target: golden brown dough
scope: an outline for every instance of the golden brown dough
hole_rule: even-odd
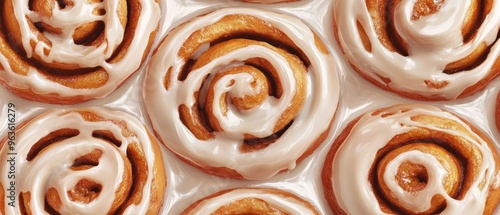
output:
[[[143,93],[148,114],[156,133],[162,142],[182,160],[207,173],[229,178],[257,180],[267,179],[280,172],[295,168],[297,164],[312,153],[326,137],[335,114],[340,93],[337,72],[332,56],[319,37],[301,20],[285,14],[250,8],[223,8],[197,17],[178,26],[169,32],[151,58],[145,78]]]
[[[500,74],[500,53],[493,47],[498,46],[499,17],[491,17],[499,13],[498,8],[493,6],[495,0],[481,1],[471,1],[470,5],[464,6],[454,5],[451,1],[435,0],[402,1],[356,0],[354,1],[336,1],[334,5],[333,28],[337,43],[343,52],[352,68],[364,78],[382,89],[410,98],[420,100],[451,100],[469,96],[485,88],[488,83]],[[366,7],[358,6],[365,3]]]
[[[0,176],[0,195],[4,200],[0,206],[0,214],[75,214],[94,214],[98,213],[121,214],[126,210],[134,214],[158,214],[163,203],[166,181],[166,175],[159,145],[143,124],[137,118],[122,112],[99,108],[85,108],[83,109],[53,109],[26,121],[19,125],[15,134],[10,134],[1,141],[1,158],[7,160],[15,160],[15,173],[3,172]],[[11,169],[14,163],[4,162],[2,168]],[[7,154],[13,152],[17,154]]]
[[[102,98],[114,91],[138,69],[147,56],[158,29],[160,16],[160,8],[157,0],[121,0],[106,2],[92,0],[75,2],[66,0],[62,1],[53,1],[35,0],[24,4],[20,1],[10,0],[1,1],[0,14],[0,83],[15,94],[25,99],[47,103],[66,104],[74,104],[97,98]],[[68,12],[79,13],[73,15]]]
[[[500,200],[499,178],[500,168],[500,158],[493,142],[482,132],[469,123],[451,113],[426,105],[396,105],[391,107],[383,108],[368,112],[349,123],[336,139],[327,155],[322,174],[325,196],[334,214],[342,214],[361,213],[365,211],[394,214],[455,214],[459,211],[465,214],[493,214]],[[366,206],[354,205],[347,201],[354,198],[362,202],[369,202]],[[353,180],[355,175],[362,180]],[[456,205],[457,200],[463,208]],[[360,192],[369,194],[361,196]]]
[[[181,213],[181,215],[193,215],[203,213],[209,213],[213,215],[236,214],[271,214],[275,215],[288,214],[312,214],[319,215],[319,213],[313,205],[296,195],[285,191],[272,188],[236,188],[234,189],[224,190],[205,197],[192,204]]]

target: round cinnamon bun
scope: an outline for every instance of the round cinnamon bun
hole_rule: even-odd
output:
[[[500,44],[498,37],[500,26],[500,1],[493,0],[481,1],[467,1],[419,0],[415,1],[405,0],[390,1],[360,0],[350,1],[336,0],[333,7],[334,15],[334,30],[338,44],[354,69],[362,76],[379,87],[399,94],[406,97],[421,100],[451,100],[468,96],[483,89],[500,71]]]
[[[166,177],[159,145],[141,122],[134,117],[125,113],[101,108],[85,108],[83,109],[56,109],[48,111],[23,123],[0,142],[2,146],[0,157],[5,162],[1,162],[1,168],[5,170],[0,173],[0,195],[2,199],[0,206],[0,214],[154,214],[158,214],[163,203]]]
[[[332,56],[315,33],[299,19],[283,14],[248,8],[228,8],[218,10],[196,18],[178,27],[171,31],[151,58],[144,84],[144,101],[154,129],[163,143],[181,159],[208,173],[229,178],[261,180],[268,178],[283,170],[292,169],[303,159],[314,151],[325,138],[335,114],[339,96],[339,80]]]
[[[216,215],[231,214],[305,214],[318,215],[320,214],[313,205],[294,194],[281,190],[270,188],[238,188],[234,189],[224,190],[201,199],[191,205],[180,214],[183,215],[210,214]]]
[[[138,69],[148,53],[157,31],[161,14],[157,0],[122,0],[118,1],[100,0],[75,1],[71,0],[1,0],[0,5],[0,83],[17,95],[26,99],[48,103],[71,104],[104,97],[113,91]]]
[[[492,141],[474,126],[451,113],[428,105],[396,105],[366,113],[351,122],[336,139],[326,158],[322,174],[322,179],[326,198],[334,214],[492,214],[499,203],[500,197],[500,159]]]

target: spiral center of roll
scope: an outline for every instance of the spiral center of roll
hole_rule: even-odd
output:
[[[223,136],[235,140],[251,140],[253,144],[265,142],[269,144],[277,137],[279,132],[285,129],[297,115],[305,100],[307,69],[298,57],[266,42],[243,39],[232,39],[211,46],[197,57],[192,66],[182,75],[185,83],[182,87],[181,92],[187,100],[184,104],[179,106],[181,120],[193,133],[199,139],[207,140],[215,137],[214,131]]]
[[[404,190],[408,192],[417,192],[423,190],[427,185],[429,177],[426,169],[423,165],[416,164],[409,162],[403,162],[399,167],[395,178],[399,186]]]
[[[71,200],[73,201],[85,203],[87,204],[95,200],[100,194],[102,189],[102,185],[99,183],[86,179],[82,179],[74,186],[72,190],[68,191],[68,195]]]
[[[454,196],[458,190],[460,185],[460,165],[450,152],[440,146],[430,143],[413,143],[396,149],[388,153],[380,162],[377,170],[378,180],[382,193],[393,205],[398,210],[407,213],[411,211],[423,212],[425,214],[430,214],[439,212],[446,204],[446,200],[443,196]]]
[[[403,0],[401,4],[396,9],[394,16],[395,27],[402,37],[405,38],[413,54],[431,50],[439,50],[456,47],[463,42],[461,27],[465,17],[469,3],[463,2],[458,3],[454,1],[432,0]]]
[[[412,16],[412,20],[417,20],[424,16],[427,16],[436,13],[441,7],[444,1],[445,0],[418,0],[415,4],[413,10]]]

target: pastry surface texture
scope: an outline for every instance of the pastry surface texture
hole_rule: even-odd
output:
[[[493,142],[480,131],[450,112],[426,105],[397,105],[386,108],[382,108],[364,114],[350,123],[336,139],[327,155],[322,175],[325,196],[334,214],[467,214],[492,214],[496,208],[500,199],[500,159]],[[356,204],[364,201],[366,205]]]
[[[0,213],[5,214],[100,214],[104,212],[111,214],[158,214],[163,203],[166,183],[166,177],[159,144],[138,119],[126,113],[102,108],[85,108],[81,109],[53,109],[27,121],[19,126],[15,138],[15,155],[9,154],[11,143],[7,137],[1,141],[2,147],[0,157],[4,160],[15,160],[15,174],[4,171],[0,174],[0,195],[4,200],[0,206]],[[5,170],[12,168],[10,162],[1,162],[1,168]],[[19,201],[11,202],[7,196],[17,195],[12,198]]]
[[[500,73],[500,44],[498,37],[500,26],[500,1],[468,1],[459,3],[452,1],[400,1],[389,3],[382,1],[368,0],[345,1],[339,0],[333,4],[333,14],[334,31],[338,44],[352,66],[360,75],[379,87],[399,94],[405,97],[421,100],[449,100],[469,96],[483,89],[494,78]]]
[[[67,104],[74,104],[97,98],[103,98],[115,90],[131,75],[138,70],[148,53],[157,32],[161,16],[159,4],[156,0],[86,1],[48,1],[4,0],[1,8],[0,29],[0,83],[17,95],[26,99],[48,103]]]
[[[201,199],[194,203],[181,213],[181,215],[189,215],[210,214],[214,215],[233,214],[303,214],[318,215],[320,214],[313,205],[294,194],[284,191],[272,188],[237,188],[228,190],[221,191]]]
[[[180,158],[206,172],[223,177],[260,180],[269,178],[281,171],[295,168],[296,164],[313,152],[325,138],[335,114],[339,98],[339,84],[337,70],[332,56],[314,32],[300,20],[289,15],[248,8],[228,8],[218,10],[196,18],[179,26],[169,33],[153,56],[149,63],[144,85],[144,100],[154,129],[164,144]]]

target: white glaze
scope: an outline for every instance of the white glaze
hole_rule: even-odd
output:
[[[283,169],[294,169],[297,160],[323,132],[327,130],[333,118],[339,99],[339,82],[335,65],[332,56],[323,53],[316,47],[313,33],[304,23],[297,19],[288,15],[247,8],[229,8],[216,11],[191,21],[169,33],[167,37],[151,60],[145,80],[143,93],[147,109],[154,128],[168,148],[177,154],[200,166],[225,167],[235,170],[246,179],[265,179],[271,177]],[[293,75],[289,71],[289,64],[282,60],[280,55],[264,47],[252,46],[236,50],[229,54],[216,59],[207,65],[191,72],[184,82],[177,81],[177,77],[180,69],[184,62],[177,54],[184,40],[195,31],[219,20],[228,14],[237,14],[250,15],[266,21],[286,34],[308,57],[311,61],[311,65],[307,74],[307,94],[305,104],[291,127],[275,142],[264,149],[247,153],[241,153],[238,149],[243,142],[242,131],[262,137],[272,133],[276,119],[289,104],[290,98],[294,93],[294,86]],[[231,63],[241,61],[252,57],[263,57],[270,61],[279,73],[285,94],[279,100],[269,98],[263,105],[247,111],[234,111],[230,109],[242,124],[235,127],[224,125],[225,133],[215,133],[216,138],[208,141],[203,141],[196,138],[179,119],[178,106],[185,103],[190,108],[194,103],[193,92],[200,88],[204,75],[218,72],[218,68],[224,67]],[[168,92],[163,86],[166,71],[171,68],[170,88]],[[264,130],[248,130],[250,125],[262,125]],[[235,124],[229,119],[222,120],[219,115],[219,123],[226,121],[230,124]],[[250,88],[247,86],[234,86],[238,88]],[[223,93],[222,89],[217,89],[218,93]],[[219,109],[216,104],[215,110]]]
[[[83,68],[99,67],[104,69],[109,76],[108,82],[103,87],[88,89],[74,89],[55,83],[44,76],[34,67],[30,67],[27,76],[20,75],[13,71],[5,57],[0,53],[0,63],[5,69],[0,71],[0,78],[7,82],[12,87],[20,89],[32,89],[36,94],[45,95],[54,93],[63,97],[82,95],[94,98],[98,98],[106,96],[135,71],[140,67],[142,56],[146,51],[150,35],[157,29],[161,15],[159,4],[151,0],[139,0],[141,9],[137,27],[131,43],[126,53],[121,60],[113,63],[106,62],[121,43],[126,33],[118,18],[117,9],[118,1],[105,1],[91,4],[86,1],[72,1],[73,6],[68,5],[62,10],[57,5],[52,11],[52,17],[44,17],[36,12],[29,9],[27,0],[13,0],[14,14],[20,27],[23,47],[29,59],[36,53],[45,63],[58,62],[78,65]],[[81,25],[93,21],[102,21],[106,24],[104,29],[105,41],[98,46],[88,46],[75,44],[72,37],[75,29]],[[37,39],[36,35],[31,31],[28,24],[29,20],[35,22],[40,21],[62,29],[62,35],[56,35],[46,32],[42,33],[51,43],[51,49],[47,43]],[[94,9],[104,9],[107,13],[101,16],[91,14]],[[30,46],[30,41],[35,41],[36,45],[34,49]],[[50,50],[48,54],[43,53],[45,49]]]
[[[271,193],[264,190],[256,189],[248,189],[242,188],[240,189],[236,189],[218,196],[211,198],[203,200],[198,206],[193,209],[189,215],[210,215],[218,209],[232,202],[247,198],[253,198],[262,200],[269,204],[270,206],[279,210],[287,214],[291,214],[312,215],[317,213],[313,209],[309,208],[307,204],[305,204],[303,200],[279,194]]]
[[[384,174],[384,180],[391,191],[394,198],[396,198],[404,204],[409,210],[417,212],[425,212],[431,205],[431,201],[435,194],[435,190],[445,191],[442,183],[448,173],[437,159],[433,156],[414,149],[413,151],[405,152],[395,158],[387,164],[387,168]],[[428,179],[426,187],[421,192],[415,193],[405,192],[398,184],[396,180],[394,180],[398,170],[403,162],[409,162],[413,164],[422,165],[427,171]],[[446,191],[445,193],[439,193],[446,195]]]
[[[419,151],[410,151],[399,155],[387,165],[384,175],[385,181],[394,196],[398,196],[401,204],[419,211],[425,211],[430,205],[429,201],[436,193],[444,196],[448,207],[440,214],[482,214],[488,192],[493,185],[497,186],[496,179],[498,174],[492,152],[485,141],[471,130],[465,123],[455,116],[438,108],[426,105],[397,105],[372,116],[373,112],[365,113],[354,126],[337,153],[333,162],[332,181],[337,200],[342,209],[349,214],[385,214],[381,210],[368,180],[368,176],[377,152],[396,135],[407,132],[415,128],[426,128],[443,132],[453,135],[462,137],[471,143],[483,154],[483,161],[478,172],[478,176],[469,189],[462,200],[455,200],[447,194],[442,185],[441,179],[447,174],[439,161],[429,158],[430,155]],[[394,177],[401,163],[407,161],[423,165],[429,174],[428,184],[426,188],[419,192],[417,196],[408,193],[399,187]],[[434,126],[412,121],[410,117],[420,114],[427,114],[456,121],[474,136],[468,136],[455,130],[445,130]],[[484,188],[480,188],[480,182],[486,182]],[[386,113],[394,113],[393,115],[382,117]],[[357,204],[364,201],[366,204]],[[401,110],[410,110],[405,112]]]
[[[31,192],[30,209],[34,214],[47,214],[44,209],[45,196],[48,188],[53,187],[57,190],[62,202],[61,214],[99,214],[109,209],[114,199],[116,190],[122,181],[122,176],[124,172],[122,155],[126,156],[128,145],[137,144],[143,150],[148,167],[147,176],[143,190],[142,198],[139,204],[130,206],[124,214],[143,214],[148,210],[150,202],[149,190],[151,190],[153,178],[152,169],[154,162],[154,152],[146,129],[140,121],[131,115],[118,111],[112,111],[101,108],[89,108],[85,109],[55,109],[38,116],[16,133],[16,144],[15,148],[16,156],[16,191],[18,196],[20,192]],[[67,193],[84,177],[102,185],[102,190],[100,194],[95,200],[88,204],[71,201]],[[78,129],[80,133],[78,135],[53,144],[47,147],[32,160],[27,162],[27,154],[36,142],[43,137],[52,132],[64,128]],[[75,159],[89,153],[97,148],[103,152],[97,166],[86,170],[74,171],[70,169]],[[129,136],[122,136],[122,128],[110,121],[90,122],[83,119],[80,114],[74,111],[88,111],[107,119],[125,123],[126,128],[134,134]],[[92,137],[93,130],[104,130],[109,131],[122,143],[119,148],[101,139]],[[0,175],[0,179],[6,190],[12,180],[8,178],[9,162],[1,162],[0,167],[3,171]],[[6,214],[20,214],[18,202],[15,207],[9,206],[7,200],[5,204]],[[2,147],[0,158],[5,161],[10,157],[8,147]]]
[[[404,0],[397,6],[393,16],[397,31],[409,46],[409,56],[405,57],[389,50],[379,41],[371,18],[364,0],[346,1],[339,0],[335,2],[333,10],[338,29],[339,43],[344,48],[346,57],[366,75],[383,85],[387,85],[380,77],[390,78],[391,82],[387,86],[398,91],[413,93],[429,97],[437,95],[449,99],[455,99],[468,87],[473,85],[488,75],[493,65],[500,56],[500,44],[495,40],[500,27],[500,1],[493,1],[493,7],[478,30],[474,38],[468,43],[463,43],[461,28],[465,15],[470,5],[470,1],[445,1],[437,13],[422,17],[416,21],[411,20],[413,6],[417,0]],[[484,43],[493,46],[486,60],[480,65],[473,69],[448,75],[442,72],[446,65],[466,57]],[[372,49],[371,53],[365,50],[356,27],[357,20],[361,23],[370,39]],[[435,83],[448,82],[446,86],[440,89],[429,88],[425,83],[426,79]]]

